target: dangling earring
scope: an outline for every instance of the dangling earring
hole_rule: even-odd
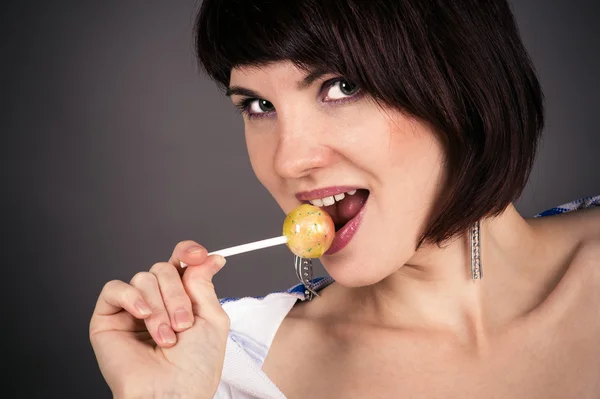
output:
[[[315,296],[319,296],[317,292],[313,290],[312,284],[311,280],[313,279],[313,267],[311,259],[302,258],[294,254],[294,259],[296,274],[300,281],[305,287],[305,299],[309,301],[313,299]]]
[[[471,278],[473,281],[477,280],[481,280],[483,276],[481,259],[480,240],[480,223],[478,220],[469,230],[470,241],[471,259],[470,266]]]

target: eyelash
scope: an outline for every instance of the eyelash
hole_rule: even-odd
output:
[[[241,100],[235,104],[239,111],[249,119],[270,117],[274,111],[265,112],[256,114],[250,112],[250,107],[253,102],[262,99],[248,97]],[[362,90],[359,88],[357,92],[351,96],[339,99],[328,101],[330,103],[336,104],[340,104],[356,100],[360,97]],[[334,78],[324,83],[321,89],[321,93],[329,89],[337,83],[343,81],[347,81],[347,79],[341,78]]]

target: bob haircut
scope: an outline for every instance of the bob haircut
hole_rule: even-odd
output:
[[[402,112],[427,123],[444,143],[448,177],[436,207],[418,241],[418,247],[425,241],[440,244],[456,235],[465,233],[472,224],[485,216],[496,216],[521,195],[530,174],[544,122],[544,98],[533,65],[521,40],[511,8],[507,0],[323,0],[204,0],[196,17],[195,32],[197,57],[201,68],[224,90],[228,87],[232,68],[243,66],[261,66],[280,61],[290,61],[303,70],[338,74],[354,83],[379,104]]]

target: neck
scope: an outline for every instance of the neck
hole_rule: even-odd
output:
[[[478,337],[483,342],[487,332],[531,310],[535,300],[532,287],[539,279],[535,275],[535,268],[530,267],[543,251],[533,230],[511,204],[499,217],[482,220],[480,224],[480,247],[484,279],[471,281],[470,266],[470,246],[468,234],[457,238],[442,247],[435,245],[426,245],[419,249],[407,263],[398,268],[397,272],[376,284],[351,291],[350,296],[360,302],[360,313],[355,313],[356,318],[372,324],[390,327],[437,330],[449,330],[454,334],[471,342]]]

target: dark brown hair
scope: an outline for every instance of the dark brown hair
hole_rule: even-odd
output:
[[[196,49],[201,68],[225,90],[229,83],[231,68],[238,66],[261,65],[283,60],[292,61],[300,68],[338,74],[355,83],[376,101],[425,121],[435,129],[446,145],[449,176],[446,187],[418,244],[426,240],[439,244],[454,235],[464,233],[471,224],[485,216],[498,215],[521,194],[530,174],[544,122],[543,94],[532,64],[522,42],[509,3],[504,0],[212,0],[203,0],[196,22]]]

